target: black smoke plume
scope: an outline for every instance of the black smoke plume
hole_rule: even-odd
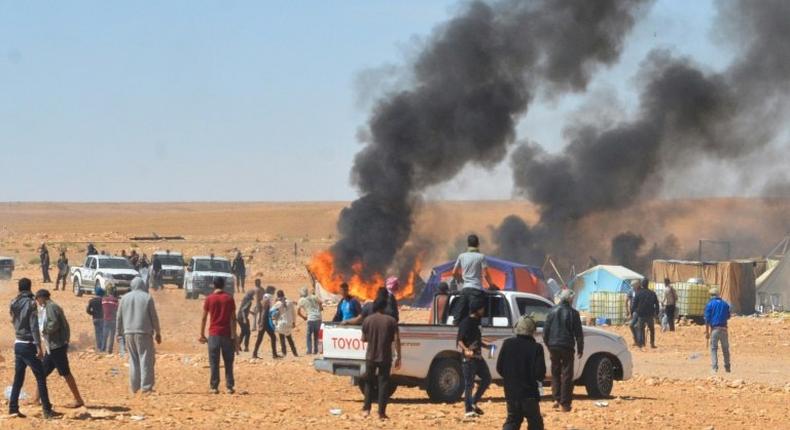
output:
[[[572,124],[565,131],[570,140],[560,153],[549,153],[536,143],[522,143],[513,153],[511,158],[516,193],[524,196],[540,206],[540,222],[523,234],[537,241],[532,247],[549,253],[565,246],[565,233],[575,227],[578,221],[594,213],[631,206],[641,201],[646,191],[659,188],[666,173],[680,167],[690,168],[701,159],[736,161],[767,147],[774,141],[785,117],[790,85],[790,2],[780,0],[751,2],[745,1],[720,1],[720,26],[731,40],[738,43],[738,55],[732,65],[720,73],[706,71],[688,59],[675,57],[665,50],[650,51],[637,78],[642,84],[640,106],[633,119],[608,127],[582,123]],[[638,235],[617,236],[612,244],[613,259],[635,254],[642,245]]]
[[[341,212],[338,224],[340,239],[331,248],[339,272],[349,275],[354,264],[361,262],[366,277],[386,272],[411,236],[415,205],[426,187],[450,180],[468,165],[494,166],[504,158],[515,139],[515,124],[525,113],[536,92],[551,94],[585,89],[592,73],[600,64],[611,64],[619,57],[625,35],[648,0],[504,0],[492,3],[477,1],[462,6],[459,14],[435,30],[412,67],[413,79],[408,88],[388,94],[375,105],[368,123],[364,147],[355,157],[352,179],[362,196]]]

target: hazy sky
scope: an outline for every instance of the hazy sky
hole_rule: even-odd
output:
[[[24,2],[0,0],[0,201],[62,200],[79,201],[257,200],[347,200],[356,197],[348,172],[359,145],[355,136],[366,120],[372,94],[358,84],[387,65],[403,66],[436,24],[446,19],[459,7],[456,1],[342,1],[326,2],[196,1],[140,2]],[[694,57],[700,63],[718,69],[729,61],[728,53],[716,44],[711,29],[716,14],[710,1],[663,0],[656,3],[630,36],[619,64],[598,74],[587,94],[550,101],[537,99],[519,128],[519,135],[556,149],[562,146],[562,129],[568,116],[580,113],[589,97],[609,97],[626,111],[634,100],[633,76],[647,51],[657,46]],[[469,168],[456,181],[429,191],[431,196],[455,199],[504,198],[511,196],[510,173],[506,163],[489,173]]]

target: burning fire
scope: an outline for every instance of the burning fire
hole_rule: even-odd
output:
[[[382,274],[375,274],[371,279],[363,278],[363,266],[361,262],[355,263],[352,267],[353,274],[349,277],[345,277],[342,273],[338,273],[335,269],[334,257],[329,250],[316,254],[308,265],[308,269],[316,280],[326,290],[334,294],[340,294],[340,285],[344,282],[349,285],[350,294],[362,300],[373,300],[378,289],[384,286],[386,277]],[[395,293],[396,299],[412,298],[415,292],[414,284],[421,268],[421,262],[419,258],[414,260],[413,267],[403,270],[403,275],[398,276],[400,283],[399,289]]]

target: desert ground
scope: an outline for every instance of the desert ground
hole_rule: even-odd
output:
[[[97,354],[93,349],[92,323],[85,309],[89,296],[77,298],[70,290],[54,292],[52,298],[63,307],[72,327],[71,366],[88,406],[72,412],[59,407],[72,400],[65,384],[55,373],[48,379],[55,409],[66,413],[64,418],[43,424],[38,406],[22,404],[28,420],[0,418],[0,428],[134,428],[227,428],[233,426],[293,429],[316,428],[498,428],[506,418],[502,387],[491,387],[482,406],[487,414],[473,421],[463,421],[463,404],[431,404],[423,390],[399,387],[388,410],[391,420],[384,422],[360,417],[362,397],[348,379],[314,372],[311,356],[288,357],[274,362],[267,354],[268,340],[263,341],[261,360],[251,360],[250,353],[241,353],[236,362],[237,395],[208,395],[208,365],[205,347],[197,342],[202,301],[186,301],[182,291],[170,286],[154,294],[163,328],[163,342],[157,349],[156,394],[136,399],[128,394],[125,360],[117,355]],[[147,253],[166,248],[183,251],[187,256],[211,252],[229,256],[236,247],[254,258],[248,269],[248,287],[255,277],[284,289],[289,297],[297,298],[297,288],[310,282],[304,267],[310,256],[334,243],[335,221],[344,203],[215,203],[152,204],[1,203],[0,212],[0,254],[14,257],[18,264],[12,281],[0,281],[0,302],[7,303],[16,295],[16,280],[26,276],[34,280],[34,290],[43,287],[36,261],[38,244],[46,240],[54,261],[57,248],[66,247],[72,265],[81,263],[87,241],[111,252],[134,248]],[[541,404],[548,429],[680,428],[685,429],[790,429],[790,318],[783,314],[766,317],[735,317],[731,325],[733,373],[710,376],[703,326],[683,325],[674,333],[657,333],[658,350],[633,350],[635,378],[615,384],[613,396],[603,408],[577,387],[573,413],[564,414],[552,410],[548,399]],[[747,235],[756,252],[786,233],[790,202],[741,199],[713,200],[652,203],[628,213],[621,225],[610,225],[602,214],[597,232],[602,242],[613,233],[649,225],[648,240],[659,240],[670,231],[678,237],[685,250],[693,250],[699,238],[728,232],[734,237]],[[437,237],[437,253],[423,267],[445,260],[457,236],[471,230],[484,234],[504,217],[515,212],[532,221],[538,212],[526,202],[446,202],[425,204],[416,227]],[[10,323],[0,327],[0,389],[11,385],[13,370],[13,333]],[[153,233],[161,235],[184,235],[187,241],[166,243],[133,242],[128,237]],[[425,310],[404,309],[403,320],[425,322]],[[304,326],[300,320],[294,337],[300,353],[304,352]],[[35,384],[30,373],[23,391],[31,393]],[[610,327],[614,331],[626,337],[626,328]],[[1,397],[0,408],[7,409],[7,399]],[[334,308],[325,309],[325,318],[330,318]],[[340,415],[329,414],[331,409],[341,409]]]

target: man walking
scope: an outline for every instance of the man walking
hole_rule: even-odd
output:
[[[389,396],[389,383],[391,368],[399,369],[401,357],[401,346],[397,321],[391,316],[383,313],[387,306],[387,290],[381,289],[374,302],[373,307],[374,313],[365,319],[362,326],[362,341],[367,342],[366,361],[366,372],[365,397],[363,411],[364,416],[369,416],[372,403],[372,395],[375,390],[378,394],[378,411],[379,419],[384,420],[388,419],[386,412],[386,408]],[[394,343],[397,356],[394,363],[392,353]]]
[[[664,309],[669,327],[669,331],[675,331],[675,319],[676,311],[677,293],[668,278],[664,278],[664,283],[665,287],[666,287],[663,300]]]
[[[259,279],[256,279],[255,283],[256,285],[254,289],[244,295],[240,304],[237,315],[237,320],[240,332],[239,334],[240,338],[239,340],[240,350],[242,344],[244,347],[244,352],[248,352],[251,333],[251,325],[249,316],[252,310],[253,303],[256,299],[256,295],[261,294],[262,290]]]
[[[45,351],[43,362],[43,370],[46,378],[56,369],[65,380],[74,398],[73,402],[64,407],[73,409],[84,406],[84,402],[81,396],[75,379],[70,369],[68,354],[70,338],[70,328],[62,308],[51,300],[49,290],[41,289],[36,292],[35,300],[38,306],[38,322]],[[38,401],[40,392],[36,392],[34,403]]]
[[[718,343],[721,343],[724,362],[725,372],[730,373],[731,368],[728,333],[728,321],[730,317],[730,305],[720,297],[720,293],[718,288],[712,288],[710,291],[710,300],[705,308],[704,315],[706,326],[706,339],[710,341],[711,355],[712,373],[718,373]]]
[[[540,392],[539,387],[545,378],[546,370],[542,345],[538,344],[533,336],[536,330],[536,323],[530,316],[522,316],[518,321],[514,330],[516,336],[506,339],[503,343],[497,362],[497,370],[504,380],[504,386],[507,409],[507,418],[502,430],[519,430],[525,418],[527,421],[529,430],[544,430],[543,422],[540,410]]]
[[[139,390],[144,394],[152,392],[155,380],[155,354],[154,339],[158,345],[162,340],[158,317],[154,301],[148,292],[148,287],[141,278],[137,277],[131,281],[131,291],[121,298],[116,321],[118,337],[124,338],[125,346],[129,356],[129,372],[131,393],[136,394]]]
[[[86,310],[87,314],[91,316],[93,321],[95,338],[95,346],[96,352],[104,352],[104,338],[105,340],[103,329],[104,322],[102,301],[105,294],[104,290],[98,286],[94,288],[94,296],[89,301]]]
[[[14,376],[11,393],[9,400],[9,415],[13,417],[26,418],[19,410],[19,398],[24,381],[26,368],[30,368],[36,380],[43,411],[43,417],[47,419],[61,415],[53,411],[49,398],[42,360],[44,354],[44,350],[40,334],[36,304],[31,290],[32,284],[29,278],[21,278],[18,283],[19,295],[10,303],[10,313],[15,332],[15,340],[14,347],[15,361]]]
[[[237,251],[237,253],[232,263],[231,271],[235,275],[237,279],[236,286],[236,290],[240,292],[245,292],[246,269],[244,259],[242,255],[241,251]]]
[[[49,253],[47,247],[45,243],[41,243],[40,250],[40,262],[42,273],[43,279],[42,283],[51,283],[51,279],[49,274],[50,266],[50,258]]]
[[[570,412],[572,408],[572,403],[574,368],[574,347],[579,358],[583,357],[584,337],[579,312],[570,305],[574,293],[569,289],[563,289],[559,295],[559,304],[554,307],[547,316],[543,333],[544,344],[548,347],[550,355],[552,379],[552,393],[554,400],[554,409],[561,407],[564,412]]]
[[[632,334],[633,341],[633,345],[638,347],[640,343],[638,333],[638,317],[634,305],[634,299],[637,293],[639,292],[641,284],[641,280],[631,280],[631,291],[629,291],[626,297],[626,309],[631,318],[629,324],[629,328]]]
[[[208,344],[208,349],[210,368],[210,393],[219,394],[218,386],[220,381],[219,370],[221,356],[224,364],[227,393],[231,394],[235,393],[234,388],[235,384],[233,368],[234,357],[238,347],[236,335],[236,309],[233,296],[225,292],[225,279],[217,277],[213,283],[214,289],[213,293],[206,297],[204,304],[204,311],[201,323],[199,343]],[[208,340],[205,335],[206,322],[210,318]]]
[[[306,345],[307,355],[315,354],[319,354],[319,348],[318,335],[321,327],[323,306],[317,296],[308,294],[308,287],[300,287],[300,298],[298,302],[298,315],[305,321],[307,326],[306,331]]]
[[[483,278],[487,281],[490,287],[493,285],[487,266],[484,255],[479,251],[479,237],[473,234],[468,236],[467,241],[468,246],[467,251],[459,255],[453,269],[453,276],[457,282],[462,283],[462,287],[458,305],[455,312],[454,319],[454,324],[459,324],[470,312],[471,303],[475,301],[485,303],[485,296],[483,284]]]
[[[57,275],[55,288],[56,292],[62,280],[62,290],[65,291],[66,287],[66,283],[69,273],[69,263],[65,251],[61,251],[57,263],[58,273]]]
[[[457,344],[463,356],[462,368],[465,386],[465,418],[473,418],[484,414],[483,410],[479,408],[478,404],[491,382],[490,371],[487,364],[482,357],[482,348],[489,348],[488,344],[484,343],[480,329],[481,319],[485,312],[485,303],[480,300],[473,300],[470,305],[471,311],[470,315],[462,320],[459,326]],[[472,394],[476,376],[480,379],[476,393]]]
[[[645,333],[645,329],[649,330],[651,348],[656,348],[655,341],[655,328],[654,321],[660,312],[660,307],[657,296],[654,291],[648,289],[649,281],[646,277],[642,282],[642,285],[633,300],[633,308],[636,313],[638,322],[637,333],[637,347],[644,348],[646,344]]]
[[[253,359],[259,359],[258,352],[265,335],[268,335],[270,340],[273,360],[274,359],[282,358],[276,353],[276,339],[275,332],[271,316],[271,310],[272,306],[271,301],[271,296],[268,294],[264,294],[257,307],[256,318],[256,325],[258,332],[252,356]]]

